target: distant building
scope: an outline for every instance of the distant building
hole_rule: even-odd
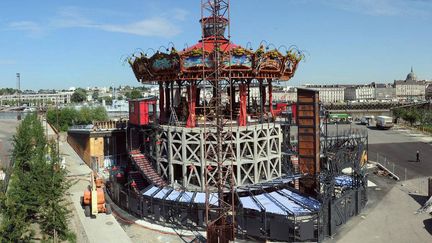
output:
[[[396,97],[396,91],[395,87],[391,84],[373,84],[375,88],[375,99],[379,101],[391,101],[395,99]]]
[[[72,91],[66,91],[64,92],[42,93],[26,94],[24,93],[19,96],[18,94],[8,95],[4,95],[0,96],[0,105],[9,102],[13,102],[17,104],[18,100],[21,100],[21,104],[27,104],[31,106],[43,106],[49,104],[66,104],[71,103],[71,97],[73,93]]]
[[[427,100],[431,100],[432,98],[432,82],[428,82],[425,92],[425,99]]]
[[[344,102],[345,91],[345,87],[338,85],[305,85],[306,88],[315,90],[319,91],[319,97],[321,102],[326,103],[339,103]]]
[[[282,91],[273,91],[273,100],[277,102],[296,102],[297,100],[297,90],[295,87],[292,87],[285,89]]]
[[[425,80],[417,80],[417,75],[413,72],[413,68],[411,68],[411,71],[407,76],[405,80],[396,80],[395,79],[394,84],[396,91],[396,97],[400,100],[406,101],[415,100],[425,100],[427,84]]]
[[[362,102],[365,101],[374,100],[375,98],[375,87],[372,85],[352,85],[354,86],[349,86],[345,88],[345,101],[358,101]]]

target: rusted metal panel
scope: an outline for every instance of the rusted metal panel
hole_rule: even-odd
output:
[[[320,140],[319,125],[320,121],[319,114],[319,96],[318,91],[303,89],[298,89],[298,99],[297,103],[298,113],[297,119],[298,129],[298,140],[299,162],[300,173],[314,176],[320,172]]]

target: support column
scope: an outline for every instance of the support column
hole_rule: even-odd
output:
[[[175,103],[174,103],[176,107],[178,107],[181,101],[181,87],[182,89],[181,81],[178,81],[177,83],[178,87],[176,91],[174,97],[175,95]]]
[[[200,149],[200,153],[201,169],[200,167],[201,175],[201,189],[204,190],[205,190],[205,186],[207,182],[206,179],[206,175],[207,163],[205,153],[205,147],[206,149],[204,135],[202,130],[200,130],[200,144],[199,142]]]
[[[259,166],[256,162],[258,159],[258,139],[257,130],[257,126],[255,126],[253,132],[253,161],[254,161],[253,165],[254,169],[253,168],[254,178],[254,183],[258,183],[259,181],[259,176],[258,169],[259,171]]]
[[[160,111],[159,118],[159,123],[163,124],[165,116],[164,105],[164,91],[163,82],[159,82],[159,113]]]
[[[235,100],[236,92],[235,88],[232,83],[231,81],[230,88],[230,95],[231,99],[230,102],[231,108],[230,106],[231,110],[232,115],[234,112],[235,104]]]
[[[157,106],[156,107],[156,102],[155,100],[152,104],[153,116],[153,121],[151,122],[155,123],[157,118],[156,112]]]
[[[237,170],[232,172],[235,173],[236,173],[236,182],[237,186],[242,186],[243,184],[243,178],[241,172],[242,163],[241,162],[241,152],[242,146],[241,148],[242,141],[240,141],[240,133],[244,132],[239,130],[241,129],[237,129],[236,136],[235,145],[236,143],[236,160]]]
[[[170,86],[171,86],[170,89],[170,95],[171,105],[173,108],[175,104],[174,99],[174,81],[171,81]]]
[[[170,116],[171,111],[171,107],[170,92],[170,84],[171,83],[167,82],[165,84],[165,94],[166,104],[165,115],[166,115],[165,119],[168,121]]]
[[[200,106],[200,95],[201,89],[197,87],[196,89],[196,93],[195,98],[196,106]]]
[[[196,125],[195,109],[196,105],[195,106],[196,96],[196,86],[195,82],[192,82],[190,86],[188,88],[188,101],[189,115],[187,120],[186,127],[191,128],[195,127]]]
[[[240,84],[239,86],[240,104],[240,112],[238,120],[239,126],[246,126],[247,122],[247,114],[246,99],[247,101],[246,85],[244,84]]]
[[[266,96],[265,87],[263,83],[263,80],[259,80],[259,84],[260,98],[260,119],[262,123],[264,119],[265,106]]]
[[[269,111],[272,117],[273,117],[273,112],[272,97],[272,82],[270,79],[268,82],[268,88],[269,104]]]
[[[247,81],[247,95],[248,93],[247,100],[247,109],[250,113],[251,102],[250,104],[250,96],[251,98],[250,91],[250,85],[251,81]]]
[[[182,130],[181,137],[181,150],[182,166],[182,175],[183,181],[182,186],[184,187],[188,187],[188,166],[189,166],[193,163],[191,162],[187,162],[187,149],[188,145],[186,141],[186,135],[184,127]]]
[[[173,164],[173,139],[172,132],[173,132],[169,127],[167,133],[167,138],[168,142],[167,143],[168,153],[167,157],[168,163],[168,178],[170,182],[171,185],[174,185],[174,177],[175,179]],[[174,132],[176,132],[175,130]]]

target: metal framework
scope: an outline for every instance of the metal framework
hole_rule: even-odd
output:
[[[215,133],[206,131],[206,126],[204,126],[204,132],[205,150],[204,155],[205,161],[214,161],[216,164],[216,173],[211,171],[215,168],[210,164],[205,166],[206,215],[207,237],[207,242],[228,242],[234,239],[235,225],[234,194],[234,174],[232,161],[227,163],[226,160],[234,156],[232,146],[233,145],[223,146],[225,140],[231,141],[233,136],[232,129],[224,129],[225,125],[222,103],[222,92],[229,86],[232,91],[233,85],[230,71],[227,79],[222,77],[223,67],[223,59],[220,51],[221,41],[228,41],[230,44],[230,23],[229,0],[201,0],[202,46],[202,58],[204,63],[205,57],[205,39],[210,39],[213,46],[213,50],[211,57],[213,60],[213,67],[212,72],[208,73],[205,70],[205,65],[203,65],[203,79],[205,87],[212,87],[214,102],[208,102],[214,106],[210,108],[215,113],[207,115],[206,102],[204,102],[204,118],[207,124],[208,119],[215,121]],[[215,187],[209,184],[209,178],[213,178],[216,184],[218,199],[217,207],[209,203],[210,190]],[[207,144],[215,142],[213,149],[208,151]],[[213,29],[213,34],[209,36],[207,32],[209,27]],[[229,28],[227,38],[224,37],[225,28]],[[231,62],[231,50],[229,50],[229,62]],[[230,118],[232,118],[232,109],[230,109]],[[228,151],[226,155],[224,157],[224,151]],[[230,193],[225,193],[228,189]],[[215,218],[210,216],[215,214]]]
[[[159,152],[157,167],[160,168],[161,174],[169,184],[174,185],[178,184],[183,188],[190,190],[204,190],[208,187],[216,188],[217,183],[217,162],[206,156],[206,154],[215,153],[217,144],[213,142],[217,140],[217,132],[216,128],[190,128],[161,125],[161,148]],[[281,159],[281,125],[274,123],[249,125],[246,127],[232,127],[224,128],[223,132],[224,138],[222,142],[222,159],[224,162],[224,166],[233,166],[233,178],[236,187],[269,181],[282,176]],[[207,176],[205,171],[207,167]]]

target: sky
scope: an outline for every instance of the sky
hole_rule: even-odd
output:
[[[59,88],[99,86],[100,87],[126,85],[139,86],[129,66],[123,61],[129,56],[138,51],[150,52],[173,45],[179,50],[196,43],[201,35],[198,19],[201,15],[200,0],[61,0],[30,0],[24,1],[0,0],[0,88],[16,86],[16,72],[21,73],[21,89],[34,89]],[[256,48],[262,43],[267,43],[271,48],[295,45],[306,53],[306,60],[300,64],[296,74],[287,84],[291,85],[316,84],[363,84],[373,82],[391,82],[398,79],[404,79],[412,66],[419,79],[432,79],[432,0],[231,0],[231,39],[235,44]]]

